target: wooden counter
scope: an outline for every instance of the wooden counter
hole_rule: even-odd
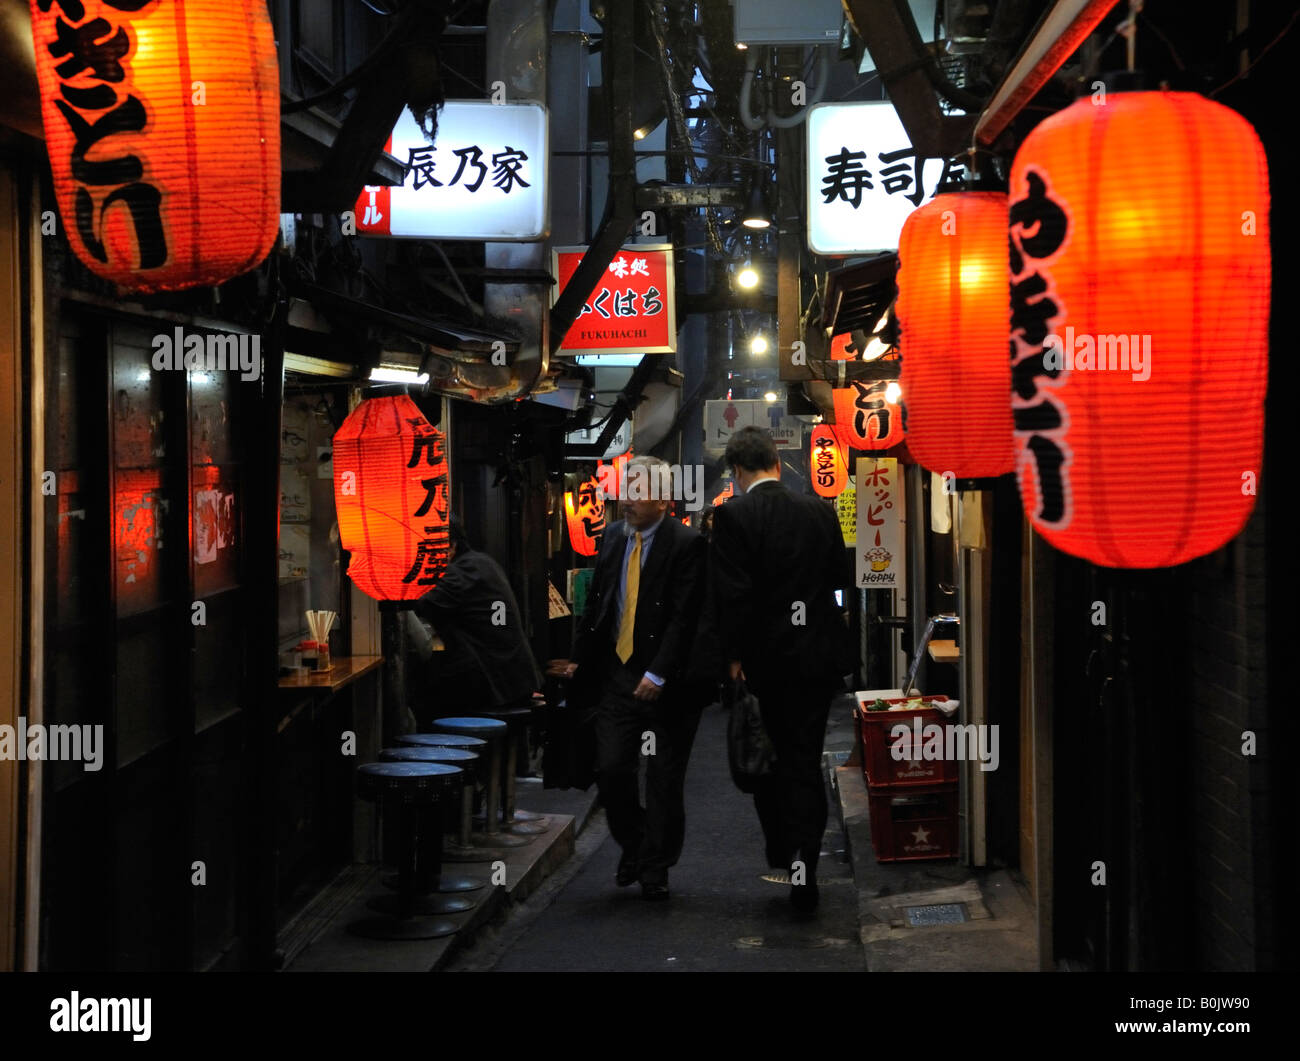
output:
[[[310,672],[306,675],[281,677],[278,682],[279,689],[297,692],[318,689],[329,693],[333,693],[382,665],[384,658],[380,655],[363,655],[348,657],[334,657],[329,672]]]

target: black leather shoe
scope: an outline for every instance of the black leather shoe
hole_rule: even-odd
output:
[[[639,877],[640,869],[639,864],[636,858],[624,854],[620,859],[616,874],[616,886],[621,887],[626,887],[636,883]]]
[[[663,901],[670,899],[670,892],[667,883],[642,883],[642,898],[648,901]]]
[[[800,912],[810,912],[816,910],[819,903],[818,885],[815,881],[810,880],[800,885],[792,885],[790,899],[793,909]]]

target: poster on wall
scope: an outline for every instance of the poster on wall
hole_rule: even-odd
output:
[[[855,557],[856,583],[860,589],[905,589],[906,554],[903,521],[903,494],[901,470],[896,459],[859,457],[856,464],[857,513]]]

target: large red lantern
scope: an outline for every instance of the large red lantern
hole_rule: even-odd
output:
[[[815,492],[821,497],[834,498],[843,491],[848,481],[848,458],[846,441],[842,439],[842,431],[837,431],[835,425],[819,424],[814,427],[811,439],[810,476]]]
[[[997,191],[962,191],[940,194],[908,216],[900,237],[897,309],[902,359],[901,386],[907,405],[907,446],[914,459],[929,470],[962,478],[1000,476],[1016,467],[1010,394],[1011,373],[1006,350],[1009,312],[1007,285],[1007,196]]]
[[[888,385],[885,381],[869,382],[853,381],[846,387],[833,389],[833,406],[836,424],[841,430],[845,439],[856,449],[876,451],[887,449],[902,442],[904,438],[901,407],[888,399],[886,393]]]
[[[1261,465],[1270,284],[1269,195],[1265,153],[1252,127],[1234,111],[1194,94],[1175,92],[1111,92],[1101,106],[1084,99],[1038,125],[1019,150],[1010,174],[1012,408],[1021,496],[1032,525],[1055,547],[1105,566],[1143,568],[1177,565],[1222,546],[1240,531],[1253,508],[1255,484]]]
[[[58,206],[69,242],[79,259],[96,274],[129,289],[147,292],[217,284],[251,269],[266,257],[278,231],[280,190],[279,81],[275,43],[265,0],[31,0],[31,14],[44,128]]]
[[[444,435],[430,424],[409,397],[404,395],[363,400],[347,418],[333,439],[333,461],[337,518],[342,546],[352,554],[347,574],[364,593],[378,600],[404,601],[420,598],[434,586],[445,571],[449,556],[449,496],[448,467]]]
[[[580,484],[576,492],[566,492],[565,497],[566,522],[571,545],[575,553],[582,556],[593,556],[597,553],[601,536],[605,529],[605,498],[599,482],[594,477]]]

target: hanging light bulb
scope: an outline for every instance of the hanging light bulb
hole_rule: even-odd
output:
[[[766,200],[765,188],[766,178],[762,175],[756,175],[753,181],[749,198],[746,208],[742,215],[742,223],[745,227],[756,230],[763,230],[769,228],[771,223],[770,212]]]
[[[766,353],[768,349],[768,342],[764,336],[758,335],[751,340],[750,347],[751,353],[757,355],[761,355]]]
[[[757,286],[759,282],[759,276],[756,270],[747,262],[737,276],[737,282],[739,286],[745,289],[751,289]]]
[[[887,402],[891,404],[896,404],[898,403],[902,393],[901,387],[897,381],[891,381],[886,385],[885,392],[885,397]]]

